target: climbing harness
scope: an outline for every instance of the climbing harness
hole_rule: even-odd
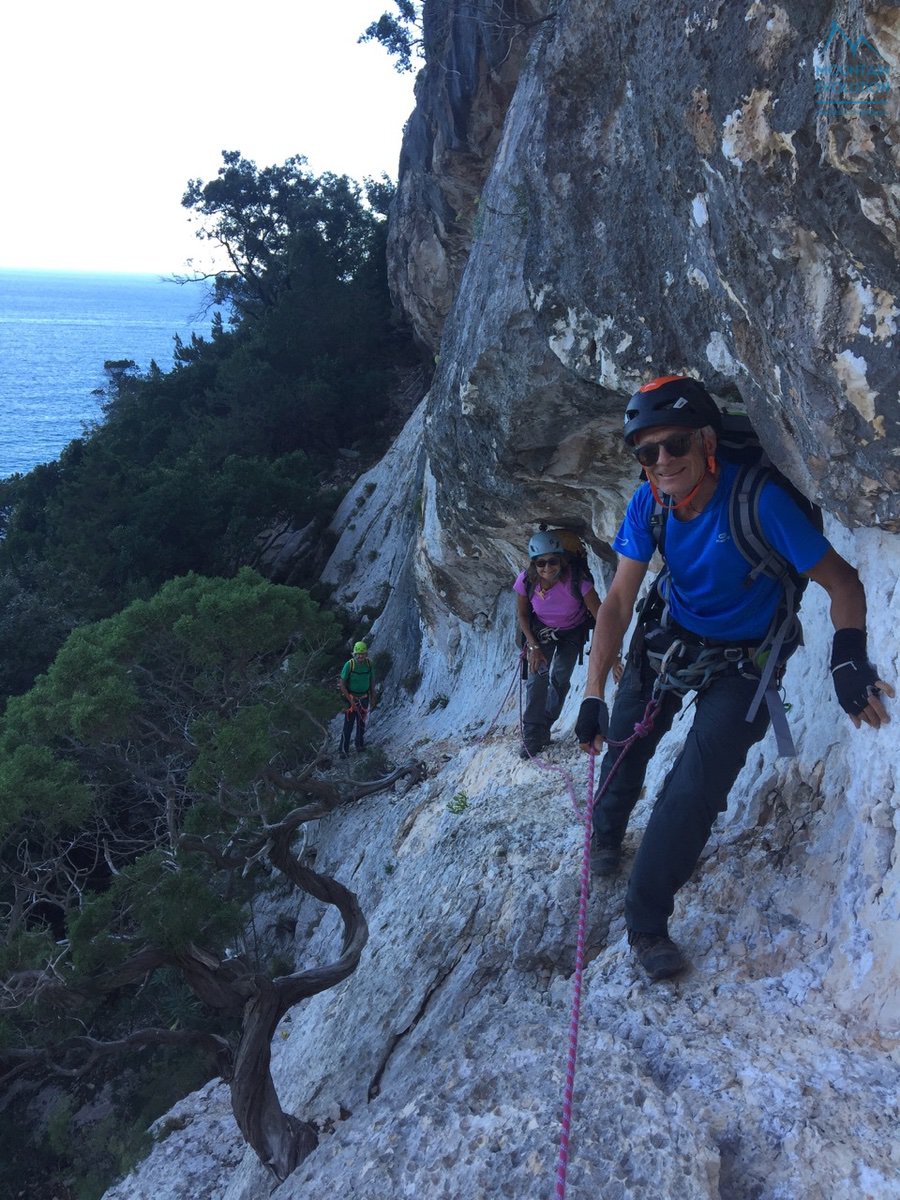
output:
[[[589,755],[587,791],[583,812],[584,836],[581,868],[578,923],[568,1050],[555,1190],[556,1200],[564,1200],[572,1114],[586,935],[587,909],[590,886],[590,845],[592,829],[592,814],[595,801],[601,799],[630,748],[638,739],[650,733],[660,702],[657,696],[648,701],[642,720],[635,725],[633,733],[622,742],[606,742],[621,751],[595,799],[594,795],[594,772],[596,752],[591,750]]]
[[[747,661],[747,648],[740,646],[697,646],[676,637],[664,652],[656,651],[645,645],[645,652],[657,676],[654,686],[654,696],[666,691],[673,691],[682,696],[691,691],[700,692],[720,674]]]

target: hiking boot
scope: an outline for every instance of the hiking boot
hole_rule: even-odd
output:
[[[647,934],[639,933],[629,930],[628,935],[628,942],[639,962],[653,982],[674,976],[686,968],[687,963],[679,948],[667,935]]]
[[[598,843],[595,838],[591,840],[590,865],[591,873],[599,877],[611,877],[618,872],[621,862],[621,846],[608,843]]]
[[[525,760],[539,756],[544,744],[541,734],[530,730],[528,734],[522,738],[520,753],[520,758]]]

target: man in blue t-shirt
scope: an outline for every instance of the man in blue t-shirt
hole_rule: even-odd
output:
[[[765,706],[746,719],[760,682],[754,654],[767,634],[782,597],[780,582],[760,573],[748,584],[748,566],[730,535],[729,504],[738,468],[715,459],[721,412],[703,386],[693,379],[666,375],[642,387],[627,405],[624,435],[648,478],[633,497],[613,546],[620,556],[614,580],[599,610],[576,734],[583,750],[598,752],[605,739],[623,743],[641,721],[656,687],[659,703],[651,732],[633,743],[605,788],[620,751],[610,746],[602,762],[590,862],[594,873],[606,877],[618,871],[626,825],[641,792],[647,765],[682,704],[685,691],[697,688],[694,717],[684,745],[657,798],[631,872],[624,906],[630,944],[651,980],[676,975],[687,963],[667,932],[676,893],[690,877],[751,746],[763,738],[770,721]],[[768,543],[799,573],[821,585],[829,593],[834,634],[831,668],[838,701],[858,729],[863,723],[876,729],[889,720],[881,695],[894,696],[894,689],[880,678],[866,656],[866,597],[856,570],[839,555],[782,488],[766,481],[759,499],[759,523]],[[664,622],[643,613],[609,720],[602,697],[609,671],[616,660],[656,543],[651,522],[660,505],[665,509],[665,575],[658,609],[668,608]],[[666,687],[665,647],[678,639],[679,651],[710,667],[684,688]]]

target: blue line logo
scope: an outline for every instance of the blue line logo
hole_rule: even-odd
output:
[[[851,38],[835,20],[832,24],[822,52],[822,61],[815,64],[814,71],[817,110],[822,114],[833,119],[855,110],[858,114],[877,115],[884,111],[891,86],[889,65],[868,37]]]

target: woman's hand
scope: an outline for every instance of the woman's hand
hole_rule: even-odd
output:
[[[547,666],[547,659],[543,651],[537,644],[528,646],[527,655],[529,670],[536,673]]]

